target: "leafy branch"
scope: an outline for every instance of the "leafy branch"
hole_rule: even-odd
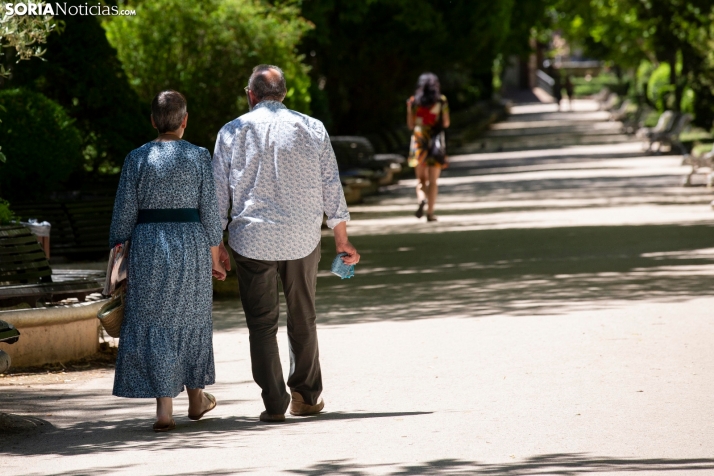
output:
[[[61,29],[62,24],[49,15],[45,16],[16,15],[10,16],[4,15],[0,21],[0,56],[7,56],[5,50],[10,49],[18,62],[22,60],[28,60],[34,57],[42,57],[46,51],[43,47],[48,37],[53,31]],[[10,74],[10,68],[4,64],[0,64],[0,77],[7,78]]]

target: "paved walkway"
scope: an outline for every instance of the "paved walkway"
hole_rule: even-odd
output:
[[[217,383],[212,389],[220,406],[200,423],[178,416],[176,432],[156,436],[151,430],[153,402],[111,398],[112,373],[106,372],[66,383],[0,386],[0,409],[46,422],[39,432],[0,436],[0,475],[153,474],[180,475],[277,474],[318,475],[561,474],[714,474],[714,348],[710,343],[714,328],[709,292],[714,286],[714,214],[707,189],[678,187],[684,172],[678,156],[643,157],[639,145],[600,133],[610,127],[588,101],[578,101],[575,112],[555,113],[549,105],[515,107],[509,124],[521,123],[506,148],[487,143],[483,150],[503,150],[456,157],[442,181],[438,223],[417,222],[413,215],[412,182],[406,181],[352,211],[351,232],[364,257],[353,280],[341,281],[322,270],[319,280],[320,343],[325,385],[326,413],[316,417],[290,419],[283,425],[260,424],[260,392],[250,377],[247,334],[238,302],[223,300],[215,304]],[[569,129],[568,143],[551,149],[533,149],[527,122],[538,124],[540,141]],[[322,268],[326,270],[335,247],[325,239]],[[573,130],[572,123],[580,120],[607,125]],[[177,415],[185,415],[187,405],[183,396],[175,404]],[[281,356],[287,361],[286,335],[280,328]],[[589,130],[597,130],[603,144],[597,146]]]

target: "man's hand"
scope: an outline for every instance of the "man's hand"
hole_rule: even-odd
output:
[[[221,242],[219,246],[219,260],[226,272],[231,270],[230,256],[227,251],[223,242]]]
[[[341,222],[333,228],[335,239],[337,253],[347,253],[347,256],[342,257],[343,262],[348,265],[353,265],[358,263],[360,259],[360,256],[353,245],[348,241],[347,233],[346,222]]]
[[[360,259],[360,255],[352,244],[348,241],[341,243],[336,243],[336,249],[337,253],[347,253],[347,255],[342,257],[343,262],[348,265],[353,265],[358,263]]]

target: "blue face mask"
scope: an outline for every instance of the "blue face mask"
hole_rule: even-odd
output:
[[[348,279],[354,277],[354,265],[348,265],[343,262],[342,257],[348,254],[343,252],[338,254],[335,258],[332,263],[331,272],[336,275],[344,279]]]

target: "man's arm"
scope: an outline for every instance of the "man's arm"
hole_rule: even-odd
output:
[[[224,128],[219,133],[216,141],[213,159],[213,174],[215,182],[215,187],[218,206],[218,211],[221,221],[222,230],[226,230],[229,220],[228,215],[231,203],[230,172],[232,149],[230,142],[234,139]],[[230,270],[231,268],[229,255],[222,240],[219,245],[219,260],[226,270]]]
[[[320,159],[323,201],[323,207],[327,217],[327,225],[334,231],[337,253],[348,253],[342,259],[347,264],[355,264],[359,262],[360,257],[355,248],[348,240],[346,222],[350,220],[350,216],[347,207],[339,175],[336,159],[327,132],[323,130],[323,141]]]

